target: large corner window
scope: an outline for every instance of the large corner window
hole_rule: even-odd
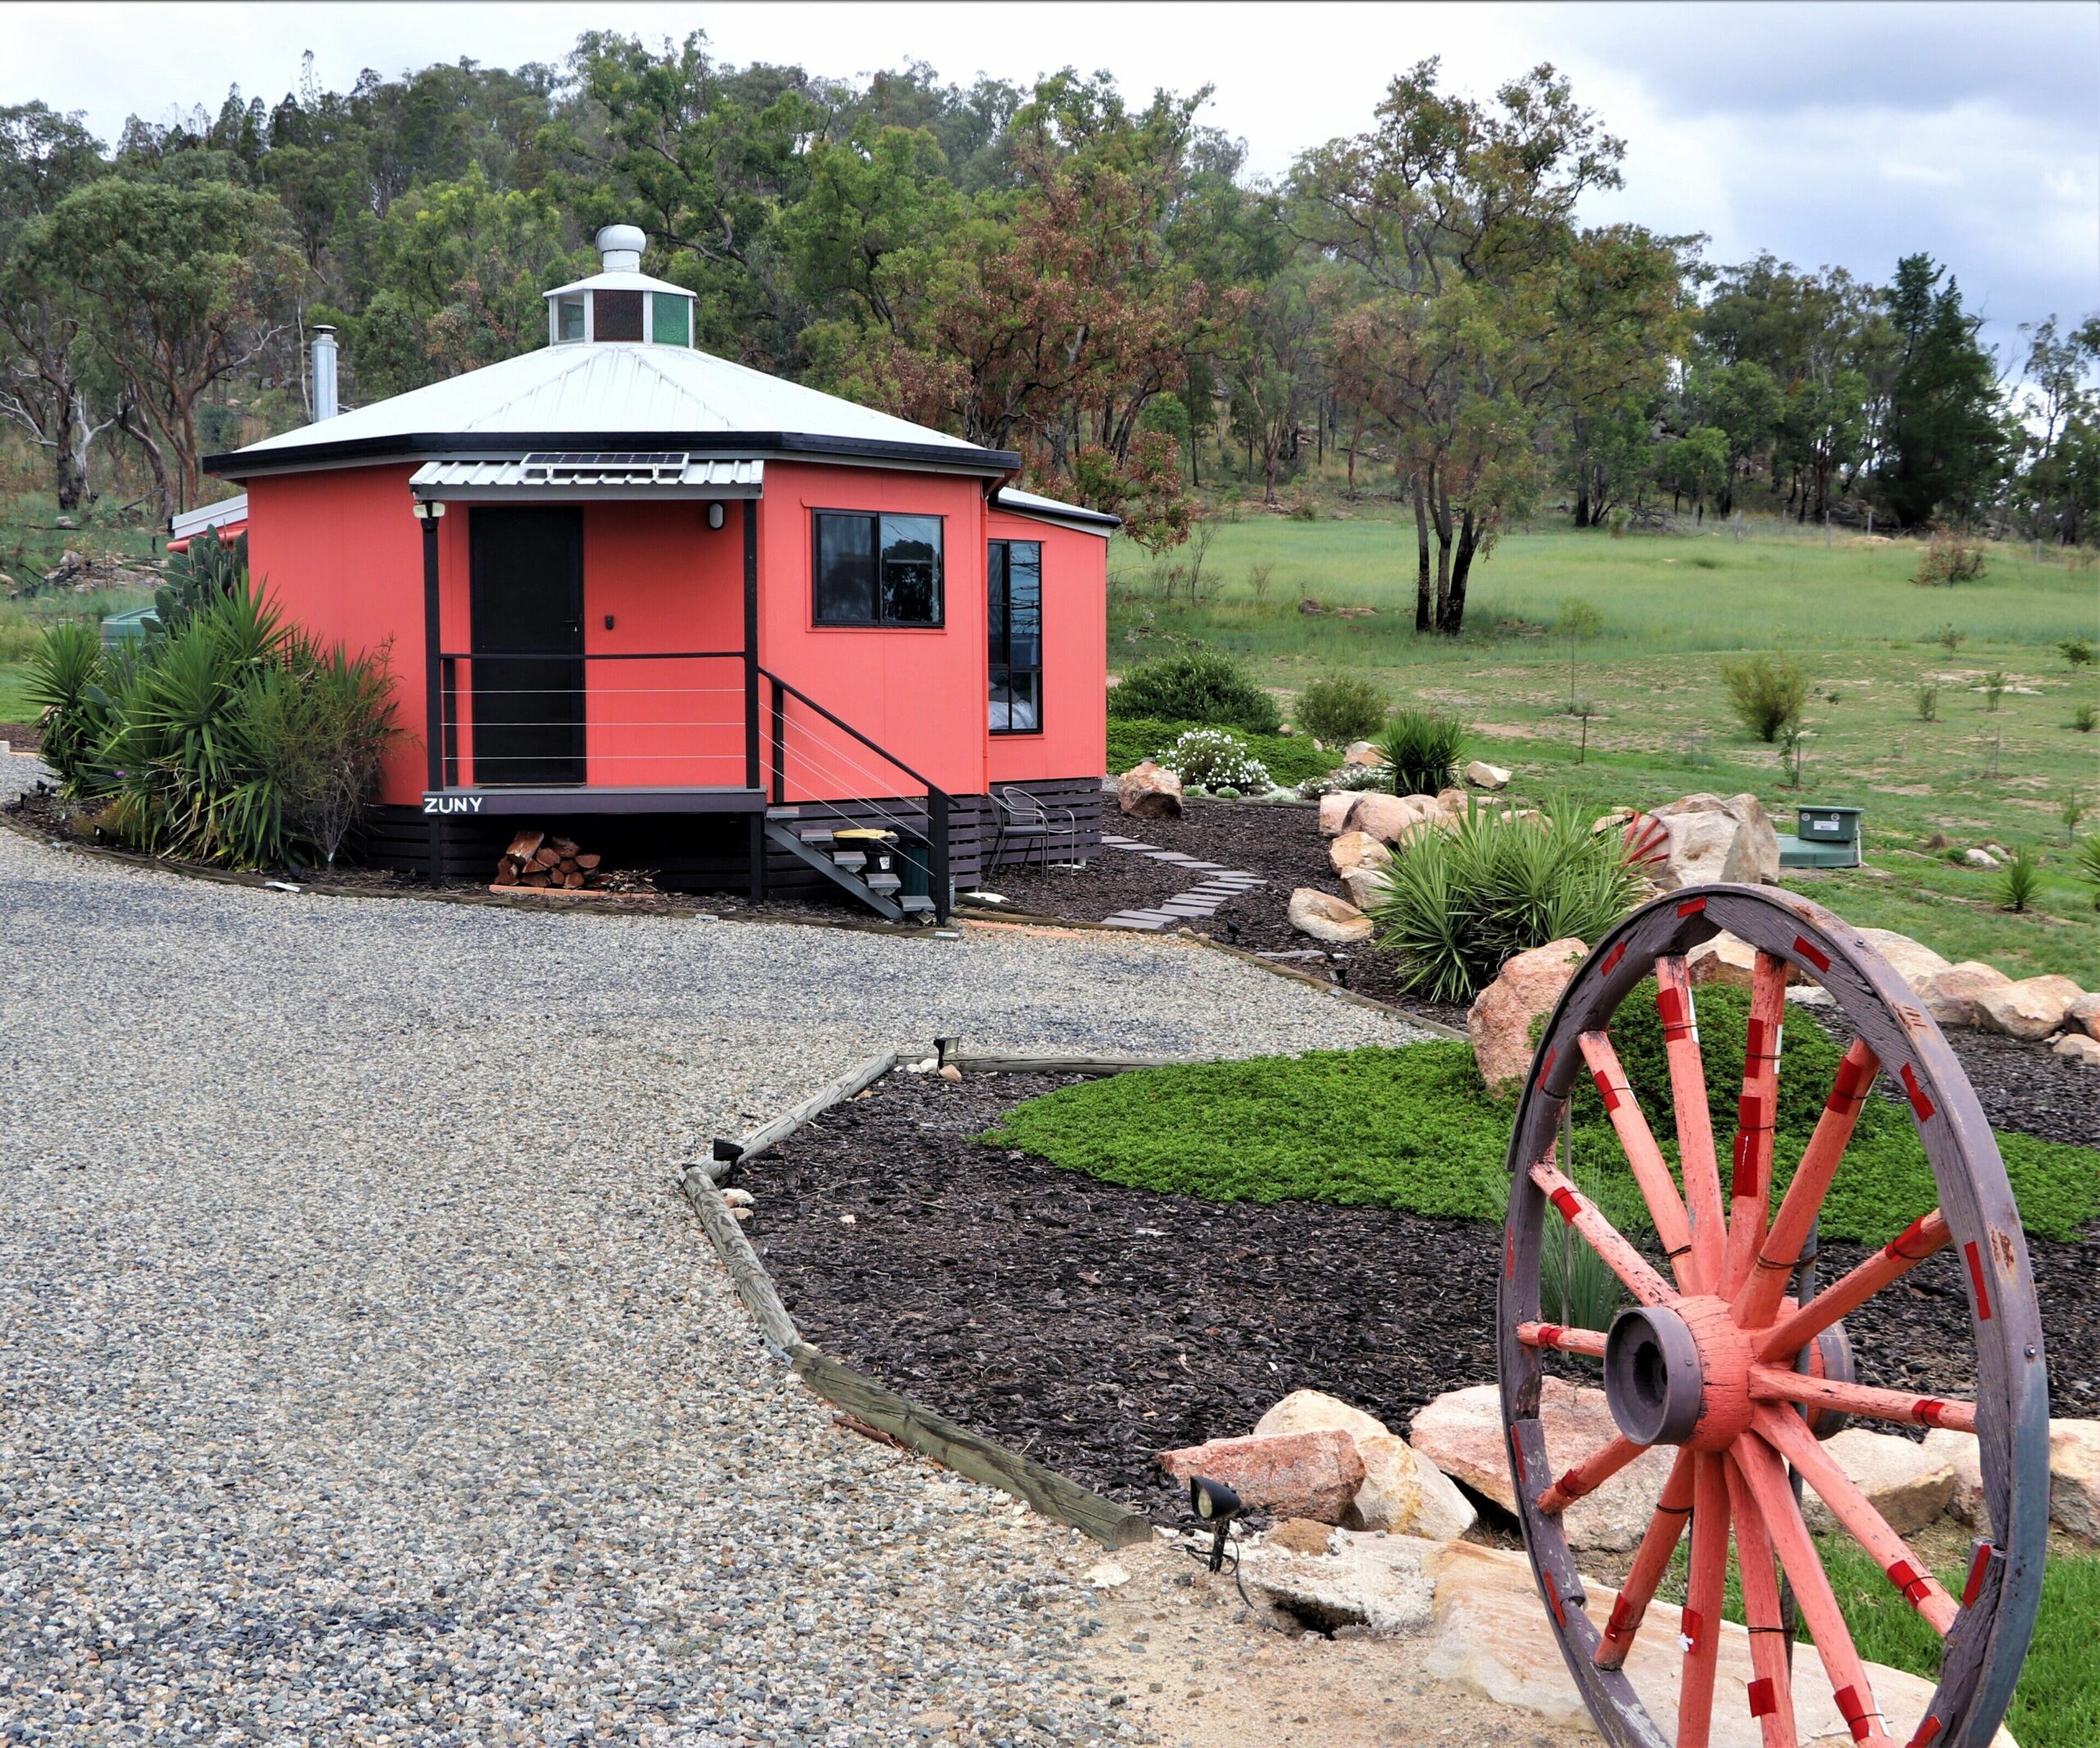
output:
[[[557,339],[562,342],[580,341],[585,339],[585,302],[581,293],[563,296],[556,299]]]
[[[814,515],[814,618],[818,625],[938,628],[943,623],[943,520],[940,517],[819,512]]]
[[[988,550],[989,668],[989,728],[993,733],[1029,733],[1042,729],[1041,543],[1002,541],[990,542]]]

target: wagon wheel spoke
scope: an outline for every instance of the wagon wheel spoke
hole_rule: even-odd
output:
[[[1711,1738],[1713,1707],[1722,1624],[1729,1536],[1728,1499],[1723,1458],[1700,1453],[1695,1456],[1694,1504],[1687,1596],[1680,1619],[1684,1654],[1679,1699],[1677,1748],[1707,1748]]]
[[[1559,1513],[1575,1500],[1591,1492],[1637,1458],[1649,1447],[1620,1435],[1563,1473],[1538,1499],[1538,1509],[1547,1516]]]
[[[1684,1203],[1608,1036],[1600,1030],[1582,1033],[1577,1043],[1616,1132],[1680,1289],[1687,1293],[1701,1289]]]
[[[1666,1304],[1678,1296],[1602,1213],[1554,1166],[1543,1161],[1532,1166],[1531,1176],[1567,1223],[1573,1226],[1640,1303],[1650,1305]]]
[[[1874,1559],[1912,1608],[1943,1636],[1951,1630],[1958,1609],[1954,1600],[1925,1568],[1913,1551],[1815,1438],[1796,1415],[1783,1409],[1764,1406],[1755,1412],[1755,1431],[1798,1470],[1847,1531]]]
[[[1731,1458],[1725,1463],[1754,1677],[1748,1696],[1751,1714],[1759,1723],[1765,1748],[1796,1748],[1788,1643],[1769,1531],[1738,1464]]]
[[[1746,1047],[1745,1068],[1733,1150],[1727,1242],[1721,1293],[1730,1297],[1739,1290],[1763,1242],[1769,1202],[1787,965],[1784,960],[1760,950],[1755,961]]]
[[[1889,1738],[1865,1672],[1800,1509],[1794,1500],[1778,1454],[1758,1436],[1747,1435],[1737,1440],[1732,1451],[1754,1498],[1829,1680],[1838,1709],[1858,1741],[1888,1744]]]
[[[1916,1221],[1898,1237],[1757,1338],[1756,1357],[1765,1361],[1791,1358],[1823,1330],[1849,1314],[1885,1286],[1948,1245],[1952,1236],[1942,1214],[1937,1209]]]
[[[1789,1279],[1813,1233],[1815,1222],[1879,1067],[1879,1057],[1863,1041],[1855,1040],[1845,1053],[1823,1112],[1758,1254],[1755,1267],[1735,1297],[1734,1317],[1740,1327],[1757,1329],[1769,1323],[1778,1308]]]
[[[1607,1337],[1604,1332],[1527,1321],[1518,1325],[1516,1335],[1522,1344],[1539,1349],[1549,1349],[1600,1359],[1604,1354]]]
[[[1760,1401],[1788,1402],[1860,1417],[1929,1427],[1945,1427],[1974,1433],[1977,1413],[1973,1403],[1927,1397],[1801,1374],[1773,1366],[1755,1364],[1751,1371],[1751,1394]]]
[[[1656,960],[1657,1001],[1671,1083],[1682,1175],[1691,1221],[1694,1261],[1701,1279],[1713,1286],[1720,1285],[1725,1233],[1725,1221],[1693,993],[1684,959],[1678,955]]]
[[[1600,1668],[1615,1669],[1621,1667],[1637,1632],[1647,1606],[1666,1571],[1691,1512],[1696,1453],[1679,1449],[1652,1518],[1638,1546],[1624,1585],[1621,1587],[1592,1659]]]

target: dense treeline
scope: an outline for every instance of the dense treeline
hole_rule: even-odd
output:
[[[2100,318],[2032,323],[2025,358],[1994,358],[1952,274],[1920,253],[1899,262],[1887,287],[1773,259],[1709,267],[1697,238],[1581,222],[1582,195],[1618,185],[1622,146],[1547,66],[1479,101],[1445,89],[1434,61],[1397,76],[1366,129],[1308,150],[1279,186],[1253,182],[1237,146],[1199,119],[1207,93],[1129,103],[1105,75],[947,85],[919,63],[850,84],[786,66],[723,65],[697,34],[677,48],[594,31],[562,67],[450,66],[326,92],[309,77],[273,107],[238,94],[176,126],[130,121],[112,147],[41,103],[0,110],[0,421],[43,455],[61,509],[89,505],[115,474],[144,478],[161,513],[203,494],[203,456],[306,417],[301,332],[324,321],[343,331],[345,404],[372,400],[544,344],[543,290],[596,266],[589,238],[614,220],[645,227],[650,270],[696,291],[704,347],[1025,455],[1031,482],[1123,513],[1139,541],[1169,545],[1186,534],[1201,492],[1222,487],[1292,502],[1308,466],[1336,455],[1345,491],[1396,490],[1414,509],[1418,627],[1459,630],[1471,569],[1511,518],[1564,504],[1579,527],[1746,507],[1809,519],[1983,523],[2066,543],[2092,538],[2100,505]]]

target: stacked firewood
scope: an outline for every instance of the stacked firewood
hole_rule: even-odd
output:
[[[602,859],[598,854],[582,851],[575,840],[560,837],[550,837],[539,830],[520,832],[498,860],[494,887],[496,890],[514,888],[578,890],[596,886],[600,879],[597,871]]]

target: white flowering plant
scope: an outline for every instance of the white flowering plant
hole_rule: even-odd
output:
[[[1201,728],[1187,730],[1153,755],[1156,763],[1178,774],[1185,788],[1263,794],[1273,787],[1269,772],[1239,737],[1226,728]]]

